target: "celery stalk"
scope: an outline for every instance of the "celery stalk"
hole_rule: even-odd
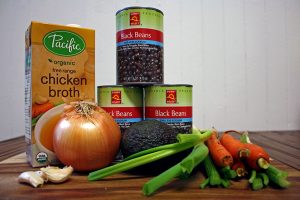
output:
[[[196,145],[191,153],[179,163],[164,172],[147,182],[143,187],[143,191],[144,195],[148,196],[152,194],[158,189],[164,185],[169,182],[174,178],[184,176],[191,173],[194,168],[200,163],[201,163],[208,154],[208,149],[205,144],[201,143],[197,145]]]
[[[230,184],[229,178],[235,177],[236,175],[236,173],[231,170],[229,166],[221,169],[221,173],[222,173],[224,177],[222,179],[215,165],[214,164],[210,155],[208,155],[203,162],[207,176],[207,178],[201,183],[199,187],[202,189],[203,189],[208,186],[222,186],[226,188],[227,188],[231,185]]]
[[[271,166],[270,164],[268,169],[266,169],[266,174],[267,172],[269,176],[269,174],[274,174],[275,176],[283,178],[287,178],[288,174],[288,173],[279,169],[272,165]]]
[[[204,161],[204,164],[207,175],[210,181],[209,182],[211,186],[213,186],[220,185],[221,183],[221,178],[212,160],[210,156],[207,156]]]
[[[251,185],[256,177],[256,170],[252,170],[251,173],[251,175],[248,181],[249,181],[250,184],[251,182]]]
[[[179,134],[177,135],[177,139],[179,142],[179,143],[191,141],[191,140],[194,141],[198,141],[198,143],[205,141],[211,136],[212,133],[209,129],[208,131],[202,132],[199,131],[197,134],[197,132],[190,134]]]
[[[263,180],[259,177],[255,177],[253,180],[253,182],[251,184],[253,190],[259,190],[263,188]]]
[[[197,145],[196,145],[191,153],[179,163],[182,168],[184,173],[186,173],[190,174],[194,168],[202,162],[205,158],[208,155],[209,151],[206,145],[202,143],[201,143]]]
[[[256,175],[261,178],[265,187],[266,186],[269,184],[269,177],[264,173],[261,172]]]
[[[211,131],[201,132],[200,131],[198,132],[195,131],[191,134],[178,134],[177,137],[178,142],[181,143],[191,142],[195,145],[208,139],[211,135]],[[124,159],[123,161],[125,161],[138,157],[151,153],[166,149],[177,148],[178,143],[172,143],[174,144],[169,144],[160,146],[145,150],[139,152],[131,155]],[[195,129],[194,129],[192,130],[197,130]]]
[[[221,179],[221,184],[224,188],[228,188],[230,185],[230,181],[227,179]]]
[[[209,178],[207,178],[198,186],[202,189],[205,189],[209,184],[210,181]]]
[[[265,170],[265,172],[269,178],[269,180],[278,186],[282,188],[286,188],[289,187],[290,183],[287,179],[286,181],[287,176],[288,176],[287,172],[282,171],[272,165],[270,165],[268,169]]]
[[[145,155],[159,151],[168,149],[177,148],[177,146],[180,144],[178,143],[171,143],[173,144],[169,144],[156,147],[144,150],[131,155],[122,160],[122,162]]]
[[[143,187],[143,191],[144,195],[148,196],[152,194],[158,189],[164,185],[169,182],[174,178],[179,176],[183,173],[182,170],[181,166],[178,164],[175,165],[166,171],[162,173],[158,176],[145,183]]]
[[[223,178],[228,179],[233,179],[237,177],[237,173],[236,171],[231,169],[230,166],[226,166],[226,167],[221,168],[220,173],[221,173]]]
[[[187,142],[185,143],[180,143],[176,144],[176,147],[155,152],[131,159],[105,168],[92,172],[88,175],[88,179],[89,181],[93,181],[98,180],[111,175],[128,170],[132,169],[139,166],[155,161],[166,157],[180,152],[190,148],[194,146],[194,142]]]

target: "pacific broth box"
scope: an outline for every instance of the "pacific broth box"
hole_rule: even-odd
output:
[[[53,130],[63,111],[64,103],[81,100],[87,100],[94,101],[95,95],[95,31],[90,29],[42,23],[32,21],[25,34],[25,55],[26,59],[25,66],[25,137],[27,144],[27,160],[35,167],[60,164],[53,150]]]

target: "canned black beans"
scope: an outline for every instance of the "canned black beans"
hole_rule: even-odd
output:
[[[174,128],[178,133],[191,133],[192,129],[192,85],[183,84],[179,85],[180,84],[170,85],[162,84],[160,85],[154,85],[145,87],[145,107],[144,112],[145,120],[149,120],[153,119],[158,120],[167,124]]]
[[[122,133],[133,124],[143,120],[143,89],[139,87],[132,86],[110,85],[106,85],[104,86],[98,86],[97,89],[98,105],[110,114],[119,125]]]
[[[144,7],[129,7],[117,12],[116,16],[117,24],[117,84],[152,84],[163,83],[164,76],[163,65],[164,60],[163,57],[164,53],[163,48],[163,14],[159,9]]]

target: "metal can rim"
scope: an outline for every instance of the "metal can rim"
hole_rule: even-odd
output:
[[[147,9],[156,11],[162,14],[163,15],[165,14],[160,10],[156,8],[152,7],[144,7],[136,6],[132,6],[130,7],[126,7],[117,11],[116,14],[117,15],[121,12],[125,10],[134,9]]]
[[[148,87],[175,87],[180,86],[189,87],[193,87],[193,85],[189,84],[152,84],[154,85],[145,86]]]
[[[101,86],[97,86],[97,88],[114,88],[118,87],[131,88],[140,88],[140,86],[136,85],[137,86],[131,85],[99,85]]]
[[[126,86],[137,86],[144,87],[151,86],[159,84],[163,84],[164,83],[156,82],[122,82],[121,85]]]

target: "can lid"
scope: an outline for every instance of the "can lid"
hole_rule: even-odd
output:
[[[97,88],[114,88],[118,87],[131,88],[139,88],[139,86],[129,85],[99,85],[101,86],[97,86]]]
[[[193,85],[189,84],[154,84],[150,86],[147,87],[175,87],[180,86],[189,87],[193,87]]]
[[[130,7],[126,7],[117,11],[116,14],[116,15],[125,10],[136,9],[145,9],[154,10],[162,14],[163,15],[164,15],[162,11],[156,8],[150,7],[145,7],[134,6]]]

